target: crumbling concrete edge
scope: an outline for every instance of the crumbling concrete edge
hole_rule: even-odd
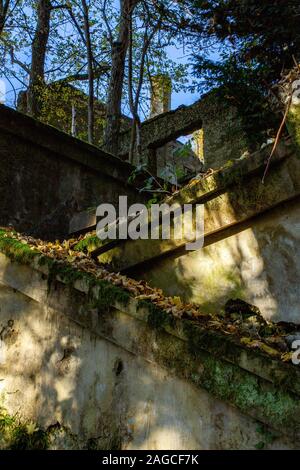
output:
[[[164,311],[157,311],[157,307],[149,301],[140,302],[133,298],[118,299],[111,302],[109,310],[94,309],[100,294],[97,285],[91,285],[83,276],[70,283],[59,271],[50,281],[49,265],[45,261],[45,256],[37,255],[26,265],[19,262],[12,261],[3,253],[0,257],[0,282],[45,305],[60,308],[62,303],[56,299],[59,291],[64,297],[81,294],[81,300],[73,311],[66,309],[63,313],[84,328],[88,328],[94,334],[109,341],[133,354],[143,356],[145,360],[156,363],[183,379],[238,408],[245,414],[250,416],[282,434],[290,436],[297,441],[300,436],[300,372],[296,366],[283,363],[260,352],[247,349],[220,333],[202,328],[193,321],[185,320],[176,320]],[[125,315],[129,322],[138,322],[140,334],[138,338],[130,338],[130,327],[125,341],[118,332],[120,320]]]

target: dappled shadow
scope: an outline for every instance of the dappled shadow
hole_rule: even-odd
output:
[[[262,185],[260,172],[248,186],[249,177],[247,175],[244,180],[234,181],[225,191],[212,195],[206,204],[207,222],[206,232],[210,230],[210,225],[216,227],[215,231],[206,235],[203,249],[190,253],[182,247],[126,271],[130,275],[138,279],[144,279],[154,286],[161,287],[167,295],[180,295],[186,302],[192,301],[200,304],[202,310],[215,313],[222,309],[228,298],[241,298],[256,305],[267,319],[275,321],[281,320],[299,322],[299,299],[300,255],[299,251],[300,227],[299,198],[294,190],[296,174],[291,174],[298,166],[291,166],[287,159],[270,170],[270,185]],[[286,191],[296,195],[292,199],[278,203],[272,208],[272,194],[283,191],[283,201]],[[218,185],[224,185],[224,177],[216,173],[214,177]],[[295,155],[290,157],[295,163]]]
[[[259,439],[256,431],[257,423],[253,419],[243,415],[236,409],[220,401],[183,379],[178,378],[171,369],[161,367],[151,357],[152,351],[156,351],[162,340],[160,335],[167,334],[156,330],[150,330],[146,324],[119,311],[96,312],[90,307],[84,294],[56,282],[51,285],[44,302],[31,299],[30,288],[33,297],[44,291],[32,276],[25,276],[22,289],[27,291],[27,295],[7,287],[0,287],[1,313],[1,323],[14,319],[14,334],[4,338],[6,353],[4,360],[0,365],[1,404],[12,414],[18,412],[23,419],[32,421],[49,435],[49,441],[54,448],[149,449],[208,449],[253,448]],[[288,447],[288,443],[280,437],[272,446]],[[8,285],[11,281],[12,273],[4,272],[3,279]],[[136,349],[139,353],[133,354],[131,349]]]

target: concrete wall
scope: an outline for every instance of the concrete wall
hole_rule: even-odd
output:
[[[253,151],[259,149],[264,130],[262,128],[260,133],[248,124],[256,120],[252,115],[242,116],[240,111],[232,104],[222,89],[217,89],[205,95],[201,99],[189,106],[181,106],[177,109],[161,114],[143,122],[140,130],[141,154],[140,158],[152,168],[153,173],[162,171],[161,153],[160,149],[170,142],[203,128],[203,140],[204,156],[201,162],[194,156],[195,173],[199,172],[203,163],[206,170],[209,168],[218,169],[228,161],[239,157],[246,151]],[[131,132],[127,131],[120,134],[119,154],[121,158],[126,159],[129,153],[131,136]],[[178,157],[178,166],[184,166],[184,158]],[[167,151],[167,161],[172,163],[172,153]],[[139,158],[136,151],[135,159]]]
[[[42,109],[39,116],[39,120],[45,123],[53,126],[62,131],[77,137],[82,140],[88,141],[88,95],[75,87],[68,83],[58,81],[48,84],[41,92]],[[94,98],[94,144],[98,146],[103,145],[103,133],[106,114],[106,104]],[[26,91],[21,91],[18,96],[18,104],[17,109],[21,112],[27,114],[27,95]],[[125,130],[130,126],[131,119],[123,116],[122,125],[122,129]]]
[[[213,313],[220,310],[229,298],[241,298],[257,306],[261,311],[266,319],[274,321],[282,321],[300,322],[299,304],[300,300],[300,205],[298,201],[290,202],[234,229],[215,237],[202,250],[172,255],[166,259],[158,260],[148,269],[138,271],[138,276],[154,285],[160,286],[168,295],[179,295],[187,301],[191,301],[201,305],[202,310]]]
[[[128,178],[134,169],[131,165],[96,148],[65,134],[50,126],[45,125],[29,117],[1,105],[0,110],[0,157],[1,161],[0,176],[0,225],[12,224],[17,230],[24,231],[46,238],[64,237],[68,234],[69,222],[74,214],[105,202],[117,204],[119,195],[128,195],[130,203],[136,202],[142,198],[134,186],[128,184]]]
[[[204,205],[204,248],[193,252],[186,251],[187,239],[121,241],[118,246],[109,250],[98,258],[104,262],[110,262],[113,270],[123,270],[138,279],[146,279],[150,284],[162,288],[167,294],[180,296],[188,302],[192,301],[201,305],[203,311],[218,312],[229,298],[241,298],[256,305],[267,319],[291,321],[299,323],[300,235],[300,208],[299,204],[300,190],[300,162],[290,141],[285,141],[278,147],[264,185],[261,181],[270,148],[240,160],[207,178],[192,183],[170,199],[170,203],[191,203]]]
[[[263,442],[268,448],[297,448],[299,444],[291,413],[297,418],[299,411],[296,404],[282,416],[280,396],[272,404],[273,415],[263,411],[269,404],[263,400],[260,412],[253,402],[246,413],[207,392],[196,384],[196,377],[204,371],[206,363],[194,359],[185,367],[186,354],[183,341],[160,331],[152,331],[134,305],[101,313],[88,306],[82,285],[69,288],[57,282],[49,288],[45,274],[30,267],[12,263],[4,255],[0,255],[0,302],[1,308],[0,391],[1,405],[11,417],[16,414],[24,422],[33,422],[41,430],[46,431],[49,448],[153,449],[252,449]],[[268,425],[273,419],[283,421],[281,425],[276,424],[272,439],[266,440]],[[274,373],[274,366],[281,368],[271,363],[257,368],[261,375]],[[266,390],[269,396],[277,396],[277,391],[266,382],[256,390]],[[298,371],[292,366],[284,365],[287,373],[293,367],[295,380],[299,382]],[[180,357],[183,364],[181,377],[175,367]],[[243,355],[242,366],[251,369],[251,362]],[[256,370],[259,358],[251,352]],[[7,443],[3,440],[1,428],[0,445],[3,449]],[[241,375],[238,383],[242,386],[245,377]],[[289,394],[282,403],[289,403]],[[219,364],[219,378],[223,368]],[[251,386],[246,391],[251,395]]]
[[[295,154],[270,170],[265,185],[261,183],[261,172],[257,177],[250,176],[246,179],[243,188],[238,184],[236,189],[227,190],[207,203],[208,219],[206,223],[207,236],[204,248],[199,251],[174,253],[162,260],[157,260],[150,266],[137,271],[139,277],[163,288],[167,294],[182,296],[185,300],[195,302],[201,305],[204,311],[214,312],[219,310],[228,298],[242,298],[259,307],[265,318],[274,321],[285,320],[300,323],[299,303],[300,299],[300,204],[298,182],[300,171],[300,163]],[[218,233],[209,235],[209,226],[213,220],[218,220],[222,228]],[[250,208],[250,218],[244,221]]]

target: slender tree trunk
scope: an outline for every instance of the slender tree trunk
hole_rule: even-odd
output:
[[[129,41],[129,34],[130,22],[132,15],[134,9],[139,0],[120,0],[120,8],[121,12],[118,39],[112,43],[112,63],[111,74],[108,92],[107,107],[107,114],[106,125],[104,133],[104,143],[106,149],[110,152],[116,155],[118,154],[118,145],[121,122],[121,107],[125,68],[125,64]]]
[[[11,0],[0,0],[0,37],[4,29],[5,23],[7,17],[10,1]]]
[[[88,141],[92,144],[94,140],[94,78],[93,59],[93,55],[91,41],[89,22],[89,13],[87,4],[86,0],[82,0],[83,11],[84,15],[84,30],[86,46],[87,51],[88,73],[89,90],[88,107]]]
[[[44,84],[44,76],[46,52],[50,29],[50,24],[51,4],[49,0],[39,0],[37,14],[37,24],[32,47],[32,55],[30,75],[30,79],[27,98],[27,113],[35,117],[38,117],[41,110],[41,102],[42,88]]]
[[[133,42],[132,19],[130,19],[129,28],[129,43],[128,50],[129,48],[128,67],[128,86],[129,104],[133,120],[129,156],[129,162],[133,164],[133,160],[135,149],[136,149],[139,156],[141,151],[140,140],[140,131],[141,123],[138,110],[144,78],[144,72],[147,53],[150,46],[151,42],[161,23],[161,17],[153,28],[151,32],[149,32],[150,24],[150,18],[148,18],[148,23],[145,28],[140,66],[139,69],[139,78],[136,93],[134,99],[133,92]]]

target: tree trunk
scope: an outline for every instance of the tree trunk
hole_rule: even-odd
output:
[[[88,72],[89,91],[88,104],[88,141],[92,144],[94,140],[94,80],[93,59],[93,55],[91,42],[89,22],[89,14],[87,5],[86,0],[82,0],[82,3],[84,15],[84,30],[86,45],[87,52]]]
[[[0,37],[4,29],[6,18],[7,17],[10,0],[0,0]]]
[[[130,22],[132,15],[134,9],[139,0],[120,0],[120,7],[121,11],[120,20],[118,39],[112,43],[112,63],[111,74],[108,92],[107,105],[107,112],[106,125],[104,135],[105,149],[115,155],[118,155],[118,145],[121,122],[121,108],[123,87],[125,70],[125,64],[129,41],[129,34]]]
[[[37,12],[37,24],[32,47],[32,55],[30,75],[30,79],[27,98],[27,113],[37,118],[40,114],[41,109],[42,89],[44,85],[44,76],[46,52],[50,29],[50,22],[51,4],[49,0],[39,0]]]

